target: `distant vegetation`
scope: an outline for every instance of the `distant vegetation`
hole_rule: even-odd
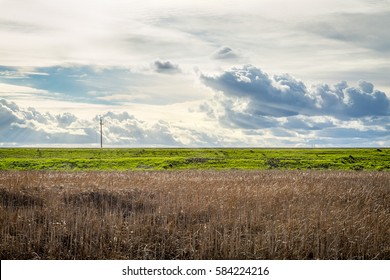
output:
[[[301,169],[306,170],[310,169],[353,170],[390,170],[390,148],[354,149],[288,149],[212,148],[206,149],[202,148],[196,149],[187,148],[179,149],[158,148],[110,149],[60,149],[24,148],[0,148],[0,170],[42,170],[73,171],[100,170],[104,171],[125,170],[169,170],[192,169],[213,169],[218,170],[225,169],[229,170],[236,169],[255,169],[259,170],[274,169],[288,170]]]
[[[133,172],[68,172],[0,171],[0,259],[379,259],[390,260],[390,185],[390,172],[302,171],[221,171],[187,170],[166,172],[147,171]]]

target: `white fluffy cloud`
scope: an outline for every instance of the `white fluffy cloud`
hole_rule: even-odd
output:
[[[223,146],[229,143],[239,143],[238,139],[226,139],[224,143],[222,135],[217,135],[212,131],[199,130],[181,125],[175,124],[162,120],[154,122],[147,122],[137,118],[125,111],[119,113],[110,111],[103,114],[92,119],[82,119],[70,113],[54,114],[46,113],[42,113],[31,107],[26,109],[20,107],[13,102],[9,102],[0,98],[0,146],[27,146],[36,145],[40,146],[67,145],[87,147],[91,147],[100,145],[100,117],[103,121],[103,141],[105,146],[121,146],[128,147],[151,146],[177,147],[188,146]]]
[[[23,109],[19,108],[15,103],[0,99],[0,127],[2,132],[0,136],[0,141],[1,145],[58,145],[66,144],[81,145],[97,145],[100,140],[99,131],[99,118],[98,116],[91,120],[82,120],[69,113],[54,115],[48,113],[44,114],[37,111],[33,108]],[[110,145],[143,146],[181,146],[182,144],[174,138],[170,130],[169,125],[163,122],[159,122],[151,125],[139,120],[125,112],[119,113],[108,112],[101,116],[104,121],[104,127],[103,132],[105,144]]]

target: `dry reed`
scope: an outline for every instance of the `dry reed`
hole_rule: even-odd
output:
[[[171,172],[82,172],[78,173],[42,172],[0,172],[0,259],[390,259],[390,172],[286,171],[177,171]]]

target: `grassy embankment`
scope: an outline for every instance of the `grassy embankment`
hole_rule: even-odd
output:
[[[189,169],[255,169],[259,170],[270,169],[321,169],[344,170],[390,170],[390,149],[386,148],[380,149],[249,149],[220,148],[210,149],[172,149],[156,148],[134,149],[70,149],[2,148],[0,152],[0,170],[55,170],[59,171],[82,170],[166,170]]]

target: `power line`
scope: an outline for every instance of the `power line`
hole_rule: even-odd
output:
[[[100,148],[103,148],[103,119],[100,115],[99,119],[100,133]],[[91,127],[68,127],[65,129],[74,130],[79,130],[88,129]]]
[[[102,129],[103,123],[102,117],[100,117],[100,146],[102,149],[103,145],[103,133]]]

